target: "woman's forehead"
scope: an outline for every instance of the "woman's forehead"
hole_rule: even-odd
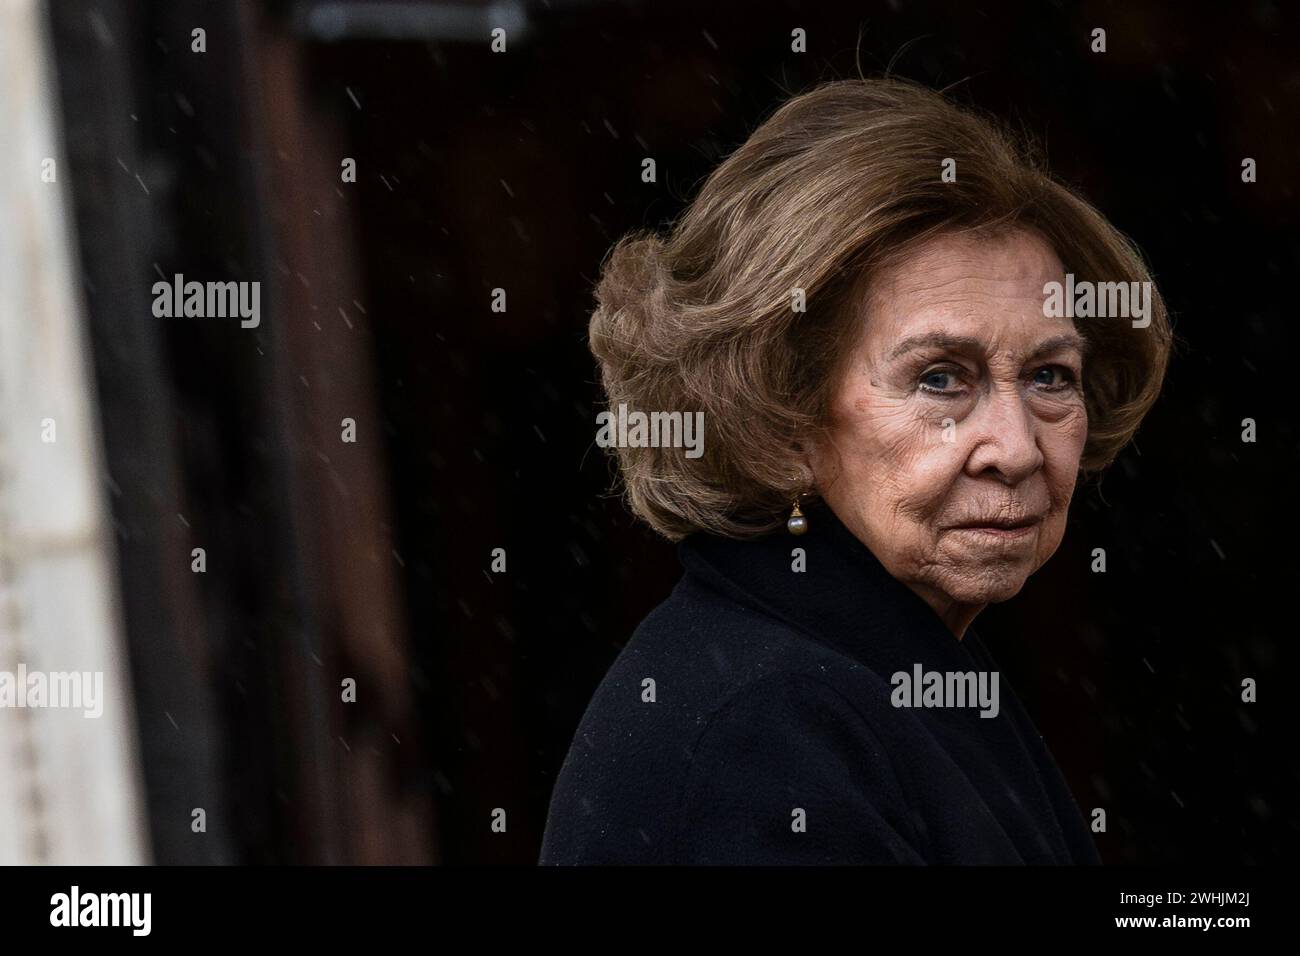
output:
[[[1032,232],[1018,231],[1013,233],[981,236],[958,233],[945,233],[921,243],[880,272],[872,286],[877,296],[907,296],[941,301],[948,297],[981,296],[1021,296],[1028,293],[1041,299],[1043,283],[1062,277],[1064,269],[1058,256],[1046,241]]]
[[[866,341],[893,354],[901,341],[929,337],[935,345],[943,335],[968,338],[1028,340],[1058,336],[1074,329],[1070,320],[1048,315],[1044,308],[1046,284],[1063,278],[1061,262],[1046,242],[1029,233],[1021,233],[976,241],[960,235],[941,236],[918,246],[912,255],[906,256],[873,280],[864,312]]]

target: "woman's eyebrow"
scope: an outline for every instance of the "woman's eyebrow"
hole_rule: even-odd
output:
[[[888,353],[887,359],[892,360],[910,351],[921,348],[944,348],[956,351],[983,351],[984,345],[979,339],[967,336],[958,336],[942,332],[931,332],[910,336],[904,339]]]
[[[1088,344],[1086,340],[1074,333],[1066,333],[1047,340],[1039,344],[1026,359],[1030,361],[1048,354],[1067,349],[1072,349],[1078,352],[1081,358],[1086,358],[1088,350]]]
[[[910,336],[904,339],[888,353],[887,358],[893,360],[910,351],[922,348],[934,348],[968,352],[983,352],[986,345],[978,338],[941,332],[930,332]],[[1077,334],[1067,333],[1043,341],[1026,357],[1029,362],[1044,355],[1067,349],[1073,349],[1079,352],[1081,357],[1086,357],[1088,349],[1087,341]]]

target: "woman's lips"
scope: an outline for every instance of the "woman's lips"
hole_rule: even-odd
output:
[[[1038,523],[1033,524],[1024,524],[1017,528],[999,528],[994,525],[986,525],[982,527],[953,528],[953,531],[963,531],[968,532],[972,535],[990,535],[994,537],[1009,538],[1026,537],[1032,534]]]
[[[1028,524],[1012,527],[992,526],[959,526],[949,530],[984,536],[999,540],[1014,540],[1030,536],[1037,529],[1039,521]]]

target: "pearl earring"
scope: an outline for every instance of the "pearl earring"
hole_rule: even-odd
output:
[[[787,521],[787,529],[793,535],[798,536],[804,534],[808,529],[808,518],[802,514],[797,496],[794,501],[792,511]]]

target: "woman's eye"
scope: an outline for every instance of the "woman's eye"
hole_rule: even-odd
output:
[[[1072,370],[1064,366],[1054,365],[1040,368],[1034,373],[1033,382],[1045,391],[1058,391],[1072,386],[1075,381],[1075,376]]]
[[[919,380],[920,388],[924,391],[935,393],[954,393],[959,383],[956,373],[950,370],[936,369],[924,373]]]

